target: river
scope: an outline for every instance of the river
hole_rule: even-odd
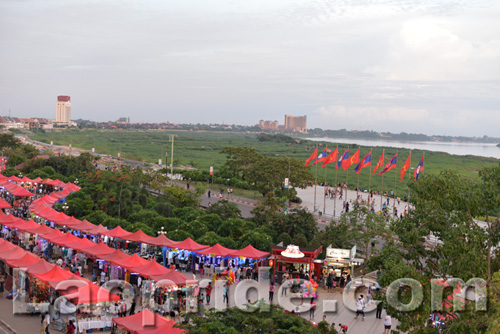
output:
[[[346,138],[307,138],[307,140],[349,144],[371,147],[388,147],[403,148],[415,150],[424,150],[440,152],[445,152],[454,155],[471,155],[496,158],[500,160],[500,147],[495,146],[497,144],[477,143],[440,142],[405,141],[385,140],[344,139]]]

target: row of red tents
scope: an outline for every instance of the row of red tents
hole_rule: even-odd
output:
[[[36,179],[31,179],[25,176],[21,178],[14,175],[9,177],[3,176],[5,175],[0,174],[0,181],[9,181],[19,183],[31,183],[42,184],[51,186],[56,187],[63,188],[70,191],[76,191],[81,188],[70,182],[66,183],[58,179],[54,180],[49,178],[45,179],[41,179],[40,177],[34,178]]]
[[[69,228],[85,232],[92,235],[103,235],[119,239],[149,244],[152,245],[192,251],[198,251],[199,254],[226,257],[244,257],[254,259],[261,259],[269,256],[269,252],[264,252],[256,249],[250,245],[240,250],[230,249],[217,244],[212,247],[208,245],[200,244],[189,238],[183,241],[173,241],[163,235],[157,237],[153,237],[146,234],[141,230],[133,233],[126,231],[119,226],[110,230],[101,225],[97,226],[85,220],[79,220],[76,218],[65,214],[56,210],[51,207],[58,199],[63,198],[70,194],[65,190],[52,193],[34,201],[30,206],[30,211],[47,220]],[[0,224],[3,218],[0,215]]]

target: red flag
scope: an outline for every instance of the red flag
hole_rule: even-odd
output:
[[[411,161],[410,163],[411,157],[411,151],[410,154],[405,163],[401,169],[400,174],[401,172],[401,177],[400,182],[402,181],[408,169],[409,171],[410,167]]]
[[[315,160],[317,156],[317,152],[318,148],[316,147],[314,151],[310,157],[306,160],[305,167],[307,167],[311,161]]]
[[[338,149],[337,148],[332,152],[331,152],[329,156],[323,162],[321,166],[323,168],[328,164],[334,162],[338,161],[337,160]]]
[[[342,166],[344,170],[346,170],[351,166],[354,164],[359,163],[359,149],[350,157],[342,161]]]
[[[326,160],[327,156],[327,149],[324,150],[318,155],[316,160],[314,161],[312,165],[314,166],[316,164],[320,162],[322,162]]]
[[[376,171],[379,167],[383,166],[384,160],[384,150],[377,164],[374,168],[372,175],[374,175]]]

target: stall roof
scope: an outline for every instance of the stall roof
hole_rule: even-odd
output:
[[[8,202],[3,199],[0,199],[0,209],[7,209],[12,208],[12,207]]]
[[[138,255],[134,254],[129,257],[124,259],[120,259],[116,260],[112,259],[108,262],[111,262],[112,264],[120,266],[126,268],[131,268],[143,266],[151,262],[149,261],[144,259]]]
[[[148,242],[147,243],[152,245],[166,247],[175,247],[178,242],[176,241],[171,240],[164,235],[162,234],[157,237],[153,238]]]
[[[117,250],[111,248],[104,243],[102,242],[101,242],[97,244],[93,244],[95,245],[81,251],[89,255],[100,258],[104,255],[108,255],[113,253]]]
[[[5,252],[1,252],[0,255],[0,259],[4,260],[17,259],[21,258],[28,253],[23,249],[18,247],[17,247]]]
[[[54,280],[46,282],[53,288],[56,289],[60,286],[68,286],[68,284],[73,284],[76,282],[82,281],[84,283],[90,283],[90,281],[86,278],[74,275],[75,274],[70,274],[72,275],[68,278],[64,280],[58,281],[60,280]]]
[[[306,263],[312,263],[321,253],[324,247],[320,246],[319,248],[300,248],[300,252],[304,253],[304,257],[296,259],[297,258],[288,258],[281,255],[282,251],[286,250],[286,247],[275,245],[271,245],[273,258],[274,258],[278,261],[283,262]]]
[[[25,232],[32,234],[36,234],[41,235],[49,233],[52,233],[53,229],[45,225],[37,225],[39,226],[28,229],[24,229]]]
[[[38,262],[42,261],[39,257],[28,252],[23,257],[16,259],[12,259],[6,260],[6,263],[9,267],[14,268],[26,268]]]
[[[108,229],[101,224],[98,225],[93,227],[93,228],[86,230],[87,233],[93,235],[99,235],[103,232],[109,231]]]
[[[103,287],[98,286],[91,282],[77,288],[77,291],[69,291],[71,292],[64,291],[60,291],[61,294],[65,296],[69,299],[75,301],[76,304],[84,304],[105,302],[112,301],[116,301],[121,300],[119,296],[110,292]]]
[[[77,191],[81,189],[80,187],[72,183],[67,183],[65,187],[63,187],[65,191],[66,190],[67,190],[71,192]]]
[[[51,193],[52,196],[57,198],[60,199],[65,198],[71,193],[67,190],[62,190],[60,191],[59,191]]]
[[[146,234],[141,230],[139,230],[134,233],[129,234],[126,238],[128,240],[143,243],[149,243],[155,238]]]
[[[96,226],[97,225],[93,224],[85,219],[81,221],[79,221],[79,224],[71,227],[73,229],[78,230],[84,232],[88,232],[96,228]],[[89,234],[91,234],[90,232]]]
[[[42,273],[32,274],[40,280],[46,283],[51,282],[58,282],[62,281],[67,280],[74,275],[69,271],[62,269],[58,266],[54,266],[53,268],[48,271],[44,273]]]
[[[42,259],[38,262],[34,263],[34,264],[27,267],[26,268],[26,272],[33,275],[38,274],[45,273],[51,270],[56,266]]]
[[[150,277],[154,281],[158,282],[162,280],[167,280],[172,282],[176,285],[183,286],[192,284],[193,285],[198,283],[198,281],[189,276],[186,275],[179,272],[175,270],[171,270],[165,274],[161,275],[154,275]],[[166,285],[170,285],[172,284],[168,284]],[[169,282],[164,282],[167,283]]]
[[[187,332],[183,329],[177,328],[172,327],[176,324],[174,320],[168,320],[168,322],[163,325],[154,327],[155,328],[148,329],[144,329],[136,330],[135,334],[166,334],[164,333],[173,334],[183,334]]]
[[[66,243],[65,246],[71,248],[75,249],[79,251],[84,251],[84,250],[95,246],[96,244],[90,240],[86,238],[77,238],[78,240],[74,242]]]
[[[15,216],[10,214],[8,215],[6,214],[2,211],[0,211],[0,223],[4,225],[7,223],[14,222],[15,222],[21,219]]]
[[[112,319],[117,325],[124,328],[130,332],[135,333],[140,330],[148,330],[155,329],[164,325],[170,322],[170,320],[158,314],[153,312],[146,308],[140,312],[130,316],[124,317],[116,317]]]
[[[203,245],[198,243],[194,241],[190,238],[187,238],[186,240],[179,242],[175,244],[175,248],[176,248],[189,251],[199,251],[197,250],[205,249],[211,247],[208,245]]]
[[[207,249],[202,250],[197,253],[204,255],[217,256],[225,257],[229,256],[234,253],[238,250],[226,248],[218,243],[213,246]]]
[[[264,252],[259,250],[255,248],[251,245],[248,245],[248,246],[231,254],[231,256],[236,257],[243,257],[252,259],[256,259],[256,260],[264,258],[269,256],[271,254],[268,252]]]
[[[148,261],[149,263],[145,265],[141,266],[134,267],[132,268],[134,272],[136,272],[140,274],[144,277],[148,278],[152,276],[163,275],[169,272],[170,270],[155,261]]]
[[[106,235],[114,238],[123,239],[127,239],[128,236],[132,234],[132,233],[126,231],[119,226],[117,226],[117,227],[111,230],[104,231],[99,234],[104,235]]]
[[[116,249],[113,253],[98,256],[98,258],[109,262],[113,261],[111,260],[120,261],[124,259],[130,258],[131,256],[127,254],[120,250]]]
[[[20,247],[14,245],[11,243],[3,239],[0,239],[0,246],[1,250],[0,252],[4,253]]]

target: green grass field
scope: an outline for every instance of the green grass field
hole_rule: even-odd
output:
[[[157,163],[160,157],[165,164],[165,154],[168,150],[168,158],[170,164],[171,148],[170,135],[175,135],[174,166],[190,165],[196,168],[208,170],[214,157],[215,163],[215,173],[224,164],[226,157],[218,152],[226,146],[243,146],[254,147],[262,155],[285,156],[304,161],[310,156],[316,143],[302,140],[300,144],[291,144],[257,141],[257,134],[245,133],[178,131],[173,130],[165,131],[87,130],[65,130],[33,135],[33,139],[48,143],[52,141],[57,145],[68,145],[89,150],[94,146],[97,153],[107,154],[115,156],[120,151],[122,157],[146,162]],[[445,169],[451,169],[456,170],[465,177],[475,179],[479,170],[484,167],[496,165],[500,160],[474,156],[458,156],[440,152],[425,151],[425,173],[437,173]],[[408,174],[403,182],[399,183],[399,172],[409,154],[409,150],[386,147],[385,152],[385,164],[398,151],[398,167],[384,174],[384,189],[392,190],[395,186],[395,178],[397,192],[401,197],[406,194],[408,178]],[[353,187],[357,185],[358,177],[352,166],[347,172],[342,169],[337,170],[337,182],[345,182],[347,177],[349,184]],[[370,169],[366,168],[359,174],[359,187],[368,189]],[[335,179],[335,164],[329,164],[326,170],[328,183],[333,183]],[[371,189],[381,189],[382,177],[376,174],[371,179]],[[373,149],[371,166],[375,166],[384,148],[378,147]],[[324,182],[325,172],[319,165],[310,168],[315,174],[317,166],[317,182]],[[412,168],[416,167],[422,155],[423,151],[412,151]],[[366,147],[361,147],[360,154],[360,160],[370,149]],[[342,154],[347,147],[347,144],[339,144],[339,150]],[[319,151],[323,150],[327,143],[319,143]],[[334,148],[334,144],[328,143],[329,147]],[[355,153],[351,147],[350,153]]]

